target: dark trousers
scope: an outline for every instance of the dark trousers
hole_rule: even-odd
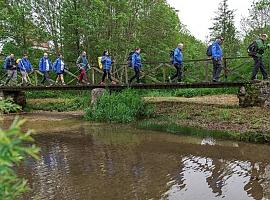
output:
[[[219,81],[221,72],[222,70],[222,61],[220,60],[213,60],[213,69],[212,80],[215,81]]]
[[[177,80],[180,82],[181,82],[182,76],[182,65],[178,64],[174,64],[174,66],[176,69],[176,74],[170,78],[172,79],[170,80],[174,80],[177,76]]]
[[[43,84],[44,84],[46,80],[49,84],[50,81],[49,72],[45,71],[47,72],[42,72],[43,74],[43,78],[41,82]]]
[[[131,83],[136,77],[137,83],[140,83],[140,69],[138,68],[134,68],[135,75],[131,78],[129,82]]]
[[[104,82],[107,75],[108,75],[108,79],[112,82],[112,80],[110,70],[108,70],[104,69],[103,71],[102,82]]]
[[[253,58],[255,63],[254,64],[252,75],[252,79],[251,77],[252,80],[256,79],[257,74],[259,70],[260,70],[263,76],[263,79],[267,79],[268,77],[266,70],[261,57],[258,57],[254,56]]]

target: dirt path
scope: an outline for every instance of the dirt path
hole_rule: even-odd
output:
[[[201,96],[189,98],[181,97],[144,97],[144,98],[147,102],[154,103],[170,102],[181,103],[193,103],[197,104],[214,105],[238,105],[239,102],[237,96],[235,95],[213,95],[211,96]]]

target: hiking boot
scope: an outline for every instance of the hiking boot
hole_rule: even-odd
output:
[[[101,85],[105,85],[105,83],[101,81],[100,84]]]

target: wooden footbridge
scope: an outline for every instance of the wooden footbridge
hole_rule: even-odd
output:
[[[99,84],[103,71],[97,66],[93,65],[88,72],[89,82],[88,84],[76,85],[78,72],[76,67],[70,68],[70,70],[66,70],[65,76],[66,84],[65,86],[55,85],[51,86],[41,85],[40,82],[43,74],[36,70],[28,76],[32,86],[4,85],[7,74],[3,73],[0,80],[1,82],[0,91],[6,91],[10,92],[21,91],[32,91],[55,90],[91,90],[95,88],[107,88],[113,90],[119,90],[127,88],[140,89],[166,89],[189,88],[217,88],[240,87],[245,84],[249,84],[249,77],[243,76],[248,73],[251,74],[253,60],[249,57],[237,57],[235,58],[223,58],[223,68],[221,76],[221,82],[217,83],[211,82],[212,70],[212,63],[211,59],[186,60],[184,64],[183,73],[183,83],[170,83],[168,77],[173,75],[175,71],[174,67],[169,62],[147,62],[143,63],[143,67],[141,73],[141,79],[144,84],[133,84],[129,85],[128,82],[129,78],[133,75],[133,70],[126,65],[128,64],[114,64],[112,68],[112,79],[118,83],[115,85],[108,84],[104,85]],[[55,81],[50,80],[52,84]],[[20,76],[19,72],[18,76]]]

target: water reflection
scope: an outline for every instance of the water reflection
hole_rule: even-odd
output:
[[[72,128],[70,127],[64,132],[40,134],[35,137],[38,144],[42,149],[41,157],[39,161],[28,160],[20,170],[21,174],[28,177],[33,192],[26,195],[24,199],[38,197],[42,199],[70,199],[74,200],[81,199],[175,199],[193,200],[198,199],[235,199],[239,200],[258,199],[270,199],[270,147],[266,145],[259,145],[216,141],[212,139],[201,140],[197,138],[182,137],[142,131],[120,126],[96,125],[81,124],[80,127]]]

